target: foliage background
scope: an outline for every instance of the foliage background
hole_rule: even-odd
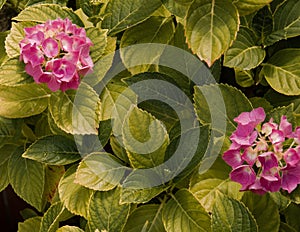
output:
[[[199,174],[198,169],[212,131],[219,128],[211,128],[210,115],[203,92],[214,96],[219,88],[225,103],[228,118],[227,131],[219,136],[225,136],[224,151],[228,148],[228,137],[235,128],[232,120],[240,113],[261,105],[276,122],[284,113],[295,127],[299,125],[300,65],[300,2],[296,0],[217,0],[213,1],[207,0],[129,0],[69,1],[1,0],[0,6],[16,12],[10,31],[0,33],[0,116],[0,169],[1,175],[0,190],[4,190],[8,185],[35,210],[23,210],[24,222],[18,224],[19,231],[35,230],[40,231],[95,231],[143,231],[299,231],[299,188],[289,195],[284,192],[260,196],[247,192],[239,192],[239,185],[228,180],[229,167],[219,158],[205,174]],[[185,77],[171,70],[160,67],[147,65],[130,68],[130,59],[121,52],[120,57],[127,70],[116,76],[99,96],[93,89],[113,64],[113,58],[102,61],[101,66],[95,66],[96,83],[84,83],[81,90],[85,99],[92,99],[93,104],[87,105],[87,109],[97,113],[91,120],[100,129],[94,133],[105,145],[105,152],[101,150],[82,159],[74,141],[74,122],[71,118],[76,91],[58,92],[52,93],[42,85],[36,85],[24,71],[24,65],[19,62],[19,41],[24,36],[23,28],[59,17],[69,17],[74,23],[87,28],[87,34],[96,45],[90,53],[95,63],[116,49],[140,43],[161,43],[176,46],[187,51],[201,59],[211,70],[218,84],[198,86],[188,82]],[[119,135],[124,143],[124,147],[120,146],[118,138],[112,135],[110,113],[117,98],[121,95],[124,108],[137,103],[137,96],[133,93],[121,94],[128,85],[149,78],[173,82],[192,99],[197,117],[205,134],[197,146],[196,157],[181,176],[159,187],[140,190],[123,187],[130,184],[125,167],[148,168],[154,165],[140,154],[130,152],[131,142],[127,140],[126,132],[121,131]],[[161,156],[170,157],[175,148],[180,134],[177,115],[167,106],[149,101],[131,109],[129,123],[133,125],[135,136],[140,139],[149,136],[144,130],[154,121],[164,144],[150,156],[159,163]],[[114,167],[109,158],[119,161],[119,166]],[[95,173],[100,164],[106,172]]]

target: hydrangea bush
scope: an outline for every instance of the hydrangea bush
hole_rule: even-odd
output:
[[[0,7],[9,8],[15,12],[10,29],[0,34],[0,191],[6,193],[12,191],[28,205],[19,212],[23,219],[14,225],[19,232],[37,231],[44,232],[149,231],[153,232],[244,231],[300,231],[298,216],[300,212],[300,72],[300,0],[213,0],[84,0],[70,1],[0,0]],[[11,207],[12,202],[6,201],[4,207]],[[1,215],[9,211],[0,208]]]

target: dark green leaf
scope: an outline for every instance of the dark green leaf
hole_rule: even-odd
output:
[[[185,189],[181,189],[171,198],[163,208],[162,214],[163,218],[163,221],[166,231],[171,232],[183,232],[187,231],[194,232],[207,232],[211,231],[211,218],[201,205],[196,199],[189,191]]]
[[[35,142],[27,149],[23,155],[23,157],[40,162],[52,165],[64,165],[73,163],[81,158],[80,154],[78,153],[77,148],[75,142],[63,136],[59,135],[51,135],[49,136],[43,137]]]
[[[124,204],[120,205],[119,200],[120,202],[120,188],[115,189],[107,192],[98,192],[100,191],[95,192],[90,201],[89,214],[88,221],[91,231],[99,230],[100,231],[122,231],[123,227],[124,227],[128,217],[131,208],[129,204]]]

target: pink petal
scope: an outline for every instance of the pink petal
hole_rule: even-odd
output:
[[[251,166],[257,161],[257,152],[251,147],[249,147],[245,149],[242,155],[242,159],[245,161]]]
[[[250,112],[244,112],[242,113],[237,117],[233,120],[239,124],[244,125],[250,125],[254,127],[255,127],[260,123],[264,121],[265,117],[266,116],[263,108],[261,107],[254,109]]]
[[[78,75],[77,74],[76,72],[75,74],[71,81],[67,82],[62,82],[61,85],[60,89],[63,91],[65,91],[69,89],[76,89],[74,90],[78,89],[80,83],[80,79]]]
[[[53,60],[53,73],[56,77],[62,81],[67,82],[68,82],[72,79],[76,72],[76,65],[69,61],[64,59],[57,59]]]
[[[285,140],[284,133],[280,130],[273,129],[270,135],[269,134],[269,138],[273,145],[274,144],[275,144],[283,142]]]
[[[291,148],[290,148],[286,150],[284,154],[284,159],[286,163],[292,166],[296,165],[300,160],[300,156],[299,152],[296,151],[298,150]]]
[[[261,184],[260,182],[260,178],[257,177],[254,183],[248,187],[248,189],[257,194],[262,195],[266,193],[267,192]]]
[[[269,181],[271,180],[266,179],[265,177],[261,177],[260,180],[261,186],[268,191],[272,192],[276,192],[280,190],[281,186],[281,182],[282,182],[280,177],[278,176],[279,177],[275,180],[276,179]]]
[[[44,61],[44,57],[43,52],[38,49],[35,45],[27,44],[29,45],[24,46],[22,50],[21,51],[21,60],[22,58],[25,64],[30,63],[33,65],[31,66],[36,66],[42,64]]]
[[[295,142],[300,145],[300,126],[299,126],[294,130],[296,131],[292,134],[292,138],[293,137]]]
[[[277,158],[273,152],[267,152],[263,153],[258,156],[258,160],[260,161],[261,165],[265,172],[266,171],[267,171],[274,167],[278,167],[278,162]]]
[[[288,172],[289,171],[284,171],[282,174],[282,189],[287,190],[289,194],[290,193],[295,189],[296,189],[296,188],[300,181],[299,182],[299,178],[298,178],[294,175],[293,174]]]
[[[273,132],[271,131],[278,128],[278,125],[275,123],[273,123],[273,119],[271,118],[269,122],[265,123],[262,126],[262,130],[261,128],[262,133],[266,136],[268,136]]]
[[[27,63],[29,64],[26,64],[25,69],[26,73],[27,73],[31,76],[32,76],[34,80],[36,83],[40,83],[40,77],[43,73],[41,66],[39,65],[33,67],[31,63]]]
[[[256,139],[258,134],[257,131],[253,131],[253,127],[249,126],[238,125],[237,129],[236,130],[230,137],[231,141],[232,141],[242,146],[251,146]]]
[[[256,180],[256,176],[254,170],[248,165],[241,165],[233,170],[230,174],[230,179],[241,184],[242,186],[241,191],[247,190],[248,188],[248,186],[252,185],[255,181]]]
[[[269,146],[266,140],[262,138],[259,138],[257,142],[256,141],[256,145],[255,150],[260,151],[267,151]]]
[[[43,41],[42,46],[44,52],[47,57],[50,58],[56,57],[59,53],[59,47],[57,41],[51,38],[47,38],[47,39]]]
[[[284,134],[285,137],[290,137],[292,134],[292,124],[287,121],[287,118],[284,114],[281,118],[280,124],[279,126],[279,130],[281,130]]]
[[[228,150],[225,152],[224,153],[222,157],[225,162],[233,168],[235,168],[239,166],[243,163],[243,161],[241,157],[240,151],[238,150]]]

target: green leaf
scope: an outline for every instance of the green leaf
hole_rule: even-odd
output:
[[[204,155],[207,151],[208,146],[210,137],[209,128],[208,126],[203,126],[199,127],[193,128],[183,132],[177,136],[173,138],[166,152],[166,158],[169,158],[169,160],[172,160],[174,166],[181,171],[175,171],[179,174],[175,177],[174,182],[178,182],[188,175],[200,164],[202,159]],[[182,142],[183,146],[179,146],[180,142]],[[177,157],[173,156],[177,154],[181,154]],[[198,140],[192,141],[199,136]],[[192,147],[196,147],[192,149]]]
[[[190,92],[190,82],[183,74],[179,75],[171,69],[164,69],[159,72],[149,72],[138,74],[132,77],[124,79],[124,80],[136,94],[139,98],[139,102],[138,107],[142,108],[164,123],[168,131],[173,127],[176,122],[183,118],[187,118],[191,121],[193,121],[194,115],[194,110],[189,97],[192,96]]]
[[[61,202],[57,202],[53,204],[52,204],[49,209],[45,212],[41,221],[41,223],[40,232],[56,232],[59,227],[59,223],[66,220],[72,216],[72,214],[66,210],[66,209]]]
[[[267,81],[273,89],[280,93],[287,95],[300,95],[300,71],[299,67],[300,63],[300,49],[283,49],[274,54],[268,61],[268,62],[264,64],[262,69],[260,75],[264,76]]]
[[[32,83],[34,84],[27,84],[16,86],[8,86],[0,85],[0,104],[1,106],[0,111],[0,115],[4,117],[11,118],[23,118],[38,114],[44,111],[47,107],[49,95],[44,89],[37,85],[38,84]]]
[[[162,214],[163,218],[163,221],[166,231],[171,232],[179,232],[183,231],[198,232],[202,231],[205,232],[211,231],[211,219],[209,215],[205,211],[205,210],[192,194],[186,189],[181,189],[174,195],[172,197],[163,208]]]
[[[99,28],[96,27],[86,28],[86,34],[88,38],[90,38],[94,46],[90,47],[90,55],[94,63],[96,63],[104,53],[107,45],[107,30],[103,30]]]
[[[58,232],[83,232],[85,231],[79,228],[80,227],[72,226],[64,226],[55,231]]]
[[[0,68],[0,84],[3,85],[7,85],[11,86],[23,84],[33,82],[33,78],[28,75],[25,71],[25,67],[24,63],[20,62],[18,58],[10,58],[3,63]]]
[[[9,58],[12,58],[20,55],[20,48],[19,44],[22,39],[24,39],[25,35],[24,28],[29,27],[31,27],[35,25],[35,23],[31,22],[20,22],[18,23],[12,22],[12,26],[9,34],[6,38],[5,42],[5,46],[6,52]]]
[[[107,41],[106,46],[104,52],[98,61],[94,64],[93,71],[92,73],[86,75],[82,80],[82,82],[84,82],[93,87],[99,83],[104,77],[107,73],[111,67],[114,58],[116,46],[116,41],[117,41],[115,37],[107,37]]]
[[[163,232],[165,231],[162,220],[162,206],[164,205],[152,204],[146,204],[148,205],[143,205],[137,208],[130,214],[126,223],[123,231],[126,232],[139,232],[143,231],[152,232]]]
[[[10,119],[4,118],[0,116],[0,147],[4,145],[5,144],[11,143],[16,141],[21,133],[22,124],[22,120],[16,119]],[[6,150],[3,150],[1,148],[1,153],[6,153]],[[9,148],[7,151],[9,152],[10,150]],[[0,158],[0,164],[2,159]]]
[[[124,182],[122,185],[120,202],[121,204],[128,203],[135,203],[137,204],[146,203],[164,191],[167,187],[161,186],[157,186],[150,188],[144,188],[140,189],[140,187],[139,182],[135,183],[133,177],[132,179],[130,175],[129,176]]]
[[[4,190],[8,185],[9,184],[8,167],[8,161],[6,161],[0,164],[0,177],[1,175],[0,182],[0,192]]]
[[[6,60],[7,60],[8,57],[6,53],[5,46],[5,42],[6,38],[9,33],[9,31],[5,31],[7,32],[0,32],[0,54],[2,54],[0,58],[0,65],[2,65],[2,63]]]
[[[247,15],[252,13],[258,10],[273,1],[271,0],[235,0],[233,1],[237,8],[239,12],[239,15]]]
[[[49,108],[52,116],[57,126],[64,131],[68,133],[77,134],[98,134],[97,130],[99,123],[99,109],[100,101],[98,96],[94,89],[88,85],[83,82],[76,91],[70,90],[65,92],[59,91],[52,93],[50,99],[49,104]]]
[[[89,202],[91,197],[93,193],[93,191],[82,186],[76,183],[75,182],[75,173],[77,168],[77,164],[68,169],[62,178],[58,186],[58,188],[59,196],[64,205],[71,213],[82,216],[82,217],[87,218],[88,216]]]
[[[131,28],[125,31],[122,37],[120,47],[123,48],[137,44],[144,43],[151,43],[168,44],[172,38],[175,30],[172,17],[165,18],[157,16],[153,16],[134,27]],[[148,50],[147,54],[142,53],[137,55],[133,53],[139,52],[139,49],[133,48],[121,49],[121,57],[125,66],[132,74],[136,74],[148,71],[152,67],[157,70],[156,66],[151,64],[158,63],[153,60],[148,61],[148,57],[152,57],[157,60],[158,60],[162,52],[163,51],[157,50]],[[141,63],[141,65],[137,67],[134,66],[138,63]]]
[[[249,99],[253,107],[254,108],[263,107],[266,113],[267,112],[272,111],[273,107],[269,101],[262,97],[252,97],[250,98]]]
[[[255,194],[251,192],[246,192],[243,196],[242,201],[247,207],[253,215],[257,223],[259,231],[277,231],[279,230],[280,222],[280,218],[279,211],[276,204],[268,194],[266,194],[262,196]]]
[[[286,115],[288,121],[292,123],[293,124],[295,124],[294,119],[294,115],[293,114],[294,108],[293,104],[289,104],[291,105],[280,107],[274,108],[272,111],[268,112],[266,116],[266,120],[268,120],[272,118],[274,119],[274,122],[279,124],[281,120],[282,115]],[[293,125],[295,126],[297,125]]]
[[[190,190],[193,194],[199,201],[204,208],[205,208],[207,212],[212,212],[213,206],[216,200],[216,198],[219,192],[220,192],[234,199],[240,200],[243,195],[244,194],[239,191],[241,187],[239,183],[233,182],[228,179],[222,180],[224,179],[210,178],[209,179],[205,179],[196,183],[196,184],[190,186]]]
[[[266,6],[265,7],[258,11],[253,18],[252,22],[252,26],[255,30],[260,39],[260,43],[264,44],[268,36],[272,31],[273,29],[273,16],[270,7]]]
[[[279,231],[282,232],[297,232],[296,229],[293,228],[293,227],[286,223],[282,222],[280,222],[280,227]]]
[[[120,205],[119,200],[120,202],[120,188],[115,189],[107,192],[98,192],[100,191],[95,192],[90,201],[89,214],[88,221],[91,231],[95,231],[97,229],[100,231],[122,231],[123,228],[126,222],[131,208],[129,204],[124,204]]]
[[[0,11],[5,4],[7,0],[0,0]]]
[[[187,39],[192,51],[198,55],[200,59],[205,61],[210,66],[229,48],[236,36],[239,25],[239,19],[237,10],[231,1],[221,0],[217,0],[213,1],[209,0],[195,0],[191,5],[187,14],[186,19],[185,28]]]
[[[76,174],[76,183],[86,187],[94,190],[107,191],[112,189],[119,184],[124,176],[125,172],[128,168],[119,163],[115,157],[108,153],[100,152],[95,152],[84,158],[79,165]]]
[[[126,84],[120,81],[113,81],[108,83],[103,87],[103,91],[100,96],[101,102],[100,110],[100,114],[101,120],[105,120],[112,119],[113,125],[113,133],[116,137],[122,135],[122,128],[123,122],[132,104],[137,104],[137,97],[135,93],[131,90],[130,90]]]
[[[192,1],[193,0],[165,0],[163,3],[168,10],[173,14],[181,18],[183,18],[185,17],[189,7],[191,5]]]
[[[227,50],[224,56],[224,66],[237,68],[245,70],[249,70],[254,68],[258,66],[264,59],[266,54],[265,50],[261,46],[257,46],[256,41],[256,37],[255,33],[251,30],[245,27],[240,27],[236,39],[233,43],[231,47]]]
[[[60,135],[50,135],[37,140],[27,149],[23,155],[23,157],[43,163],[53,165],[63,165],[70,164],[75,162],[81,158],[80,154],[78,153],[76,145],[74,141]]]
[[[269,193],[269,194],[271,198],[276,204],[278,208],[279,211],[282,211],[288,207],[291,202],[288,198],[284,196],[279,192],[271,192],[273,193]]]
[[[20,21],[29,21],[33,22],[42,23],[46,22],[48,20],[54,20],[58,18],[64,19],[68,17],[71,21],[79,26],[83,27],[84,26],[82,22],[78,16],[69,8],[60,6],[61,5],[55,4],[38,4],[31,6],[27,7],[22,11],[21,11],[19,15],[13,18],[13,20]]]
[[[29,232],[27,231],[36,232],[40,232],[40,226],[42,217],[38,216],[27,219],[23,222],[19,222],[18,225],[18,232]]]
[[[123,131],[123,140],[131,165],[135,168],[149,168],[154,167],[164,162],[164,157],[166,149],[169,143],[169,138],[166,129],[160,121],[156,119],[150,114],[140,109],[135,106],[133,106],[128,113],[126,118],[122,127]]]
[[[110,136],[112,132],[112,122],[109,118],[108,120],[100,121],[98,131],[98,137],[103,148],[106,144],[107,144],[110,138]]]
[[[300,6],[300,2],[297,0],[288,0],[290,1],[286,1],[278,7],[276,9],[273,16],[274,20],[273,29],[272,33],[268,36],[264,42],[264,45],[268,46],[280,40],[298,36],[299,34],[300,36],[300,11],[298,10]]]
[[[244,88],[253,86],[255,83],[254,78],[254,74],[252,70],[244,70],[235,68],[234,70],[235,74],[235,79],[237,83],[238,84],[242,87],[244,87]]]
[[[212,216],[212,230],[217,232],[218,231],[222,231],[222,232],[226,231],[230,232],[231,231],[258,231],[258,227],[254,217],[251,213],[245,206],[245,205],[238,201],[230,198],[220,193],[217,196],[215,203],[213,207]]]
[[[213,129],[220,130],[223,134],[223,125],[219,123],[225,121],[226,125],[226,135],[230,136],[232,132],[236,129],[236,124],[233,119],[243,112],[252,110],[252,106],[250,102],[243,93],[239,90],[231,86],[222,84],[216,84],[214,85],[209,85],[199,86],[195,87],[195,92],[194,96],[196,113],[199,119],[202,124],[212,124],[211,117],[212,115],[215,121]],[[209,101],[209,104],[206,102]],[[214,96],[213,98],[210,96]]]
[[[31,205],[35,207],[37,210],[42,211],[44,204],[43,194],[45,182],[45,169],[44,165],[35,161],[23,158],[22,156],[23,150],[19,148],[11,155],[8,165],[8,169],[9,179],[10,183],[14,190],[16,194]]]
[[[57,196],[58,188],[57,190],[58,183],[59,185],[60,180],[65,172],[65,170],[64,166],[61,166],[47,165],[45,171],[45,185],[43,194],[43,198],[47,200],[48,202],[53,203],[55,199],[55,196]]]
[[[159,8],[162,4],[160,0],[154,0],[150,1],[144,0],[128,0],[125,2],[121,0],[112,0],[108,2],[108,3],[104,11],[104,17],[100,27],[104,28],[109,29],[109,34],[113,35],[130,27],[134,26],[139,23],[147,19],[155,10]]]
[[[285,217],[287,224],[293,228],[297,231],[299,231],[300,229],[299,220],[300,219],[296,216],[299,215],[300,209],[299,205],[294,203],[291,203],[288,208],[283,211],[283,213]]]

